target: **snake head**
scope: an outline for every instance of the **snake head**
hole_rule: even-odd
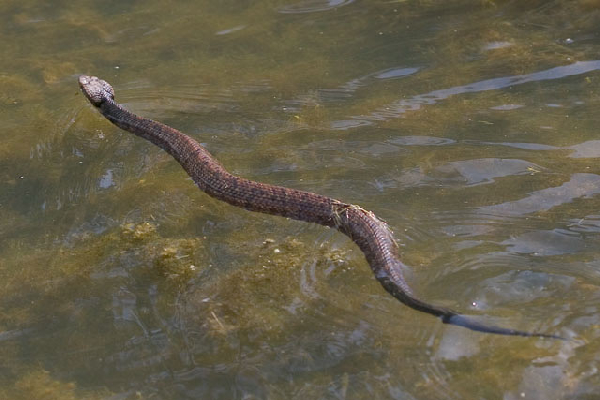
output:
[[[107,100],[114,101],[114,91],[111,85],[105,81],[94,76],[81,75],[79,78],[79,85],[81,89],[90,102],[95,106],[98,107]]]

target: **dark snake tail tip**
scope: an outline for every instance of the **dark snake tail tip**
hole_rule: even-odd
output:
[[[479,332],[510,336],[535,337],[560,340],[563,341],[568,341],[569,339],[556,335],[523,331],[484,324],[464,315],[457,314],[440,317],[444,324],[463,327],[475,331]]]

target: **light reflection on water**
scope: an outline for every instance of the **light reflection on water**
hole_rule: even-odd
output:
[[[100,3],[55,8],[34,1],[25,6],[0,5],[7,51],[0,80],[0,111],[4,120],[0,150],[0,297],[0,398],[40,398],[49,391],[58,398],[415,398],[583,398],[595,395],[600,385],[596,372],[600,257],[598,253],[600,170],[594,162],[600,153],[597,136],[598,72],[595,2],[547,2],[540,6],[516,2],[373,2],[309,0],[241,3],[166,4]],[[246,177],[331,195],[373,210],[393,227],[404,261],[414,269],[411,283],[423,298],[504,326],[562,335],[574,339],[566,342],[484,335],[449,326],[402,306],[379,288],[359,251],[343,236],[320,227],[233,209],[201,194],[166,153],[111,126],[87,105],[74,79],[81,73],[99,74],[115,85],[117,100],[135,112],[185,130],[209,148],[232,171]]]
[[[436,90],[425,94],[415,96],[409,99],[404,99],[387,105],[366,115],[349,117],[353,120],[357,120],[356,125],[351,125],[348,123],[341,124],[335,121],[332,122],[332,128],[345,129],[356,126],[362,126],[373,121],[383,121],[393,118],[398,118],[407,112],[420,110],[422,106],[432,105],[456,95],[508,88],[510,88],[532,82],[560,79],[574,75],[580,75],[600,69],[600,60],[592,60],[588,61],[579,61],[565,66],[557,67],[525,75],[509,76],[490,79],[452,88]],[[417,72],[416,68],[412,73]]]
[[[309,13],[326,11],[335,9],[342,6],[347,5],[353,2],[355,0],[307,0],[284,6],[279,9],[279,12],[284,14]]]

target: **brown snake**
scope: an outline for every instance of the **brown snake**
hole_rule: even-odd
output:
[[[541,337],[563,339],[555,335],[522,331],[485,324],[449,309],[426,303],[413,294],[403,275],[404,264],[399,260],[396,243],[388,226],[369,211],[322,195],[253,181],[232,175],[196,141],[175,129],[149,119],[138,117],[125,109],[114,101],[114,90],[107,82],[96,77],[83,75],[78,78],[81,90],[102,115],[118,127],[148,140],[163,149],[176,159],[201,190],[213,197],[238,207],[253,211],[276,215],[302,221],[316,223],[337,229],[355,242],[364,254],[376,278],[389,294],[411,308],[439,317],[443,323],[467,328],[476,331],[505,335]]]

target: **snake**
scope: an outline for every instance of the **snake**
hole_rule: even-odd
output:
[[[475,318],[447,308],[428,303],[417,296],[408,284],[405,275],[408,267],[399,259],[397,243],[389,226],[372,212],[358,206],[315,193],[253,181],[232,174],[201,145],[191,137],[162,123],[135,115],[115,101],[115,91],[109,83],[94,76],[82,75],[78,78],[80,89],[89,101],[105,118],[118,127],[145,139],[161,148],[174,158],[202,191],[214,198],[244,209],[322,225],[336,229],[351,239],[362,251],[376,279],[389,294],[411,309],[438,317],[445,324],[462,327],[475,331],[501,335],[563,339],[556,335],[512,329],[484,323]]]

